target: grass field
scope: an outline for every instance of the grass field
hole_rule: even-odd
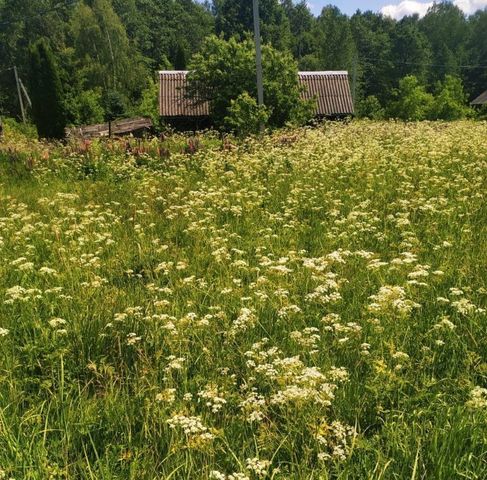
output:
[[[353,122],[277,134],[241,145],[191,142],[183,154],[153,142],[129,150],[123,142],[64,147],[43,145],[17,137],[0,144],[0,479],[151,479],[276,479],[375,479],[442,480],[487,478],[487,123],[473,122],[416,124]]]

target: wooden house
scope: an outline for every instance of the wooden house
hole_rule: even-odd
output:
[[[348,71],[314,71],[312,72],[299,72],[299,81],[305,88],[302,94],[303,99],[316,98],[316,107],[315,116],[319,118],[338,118],[353,115],[354,111],[353,101],[349,81]],[[204,122],[208,119],[210,114],[209,103],[187,98],[186,90],[187,82],[187,71],[176,71],[167,70],[159,72],[159,114],[168,121],[187,120],[193,119],[197,121]]]

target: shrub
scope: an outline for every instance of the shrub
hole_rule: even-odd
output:
[[[394,90],[393,95],[395,99],[392,103],[391,110],[392,115],[400,119],[407,121],[419,121],[430,117],[434,101],[433,95],[427,92],[424,86],[420,84],[417,78],[413,75],[409,75],[400,80],[398,89]]]
[[[101,104],[102,102],[102,98],[101,91],[97,89],[92,90],[88,90],[80,93],[76,100],[76,122],[83,125],[88,124],[95,124],[103,122],[104,118],[104,110]]]
[[[357,109],[358,111],[357,113],[359,117],[366,118],[373,120],[380,120],[385,118],[386,114],[385,110],[380,103],[376,96],[371,95],[362,100],[359,104]]]
[[[127,99],[119,92],[115,90],[109,90],[104,93],[102,99],[102,103],[104,111],[104,116],[106,121],[112,121],[122,117],[126,114],[127,108]]]
[[[487,104],[484,104],[480,109],[478,113],[478,119],[481,120],[487,120]]]
[[[211,115],[217,127],[224,127],[226,118],[230,113],[231,103],[246,91],[251,97],[256,98],[256,80],[255,49],[253,41],[248,38],[240,42],[233,38],[227,41],[215,36],[209,36],[198,54],[194,55],[189,66],[187,97],[200,102],[209,101]],[[289,53],[279,52],[269,45],[264,45],[262,49],[263,63],[264,102],[270,113],[268,121],[270,127],[279,127],[288,123],[304,123],[313,116],[313,102],[304,101],[299,97],[303,88],[299,85],[297,64]]]
[[[146,117],[150,117],[153,123],[154,127],[159,128],[161,127],[159,111],[159,85],[152,78],[148,78],[148,86],[143,90],[140,102],[135,111],[136,115],[141,115]]]
[[[226,129],[233,132],[239,136],[246,136],[250,134],[258,133],[261,125],[265,125],[268,121],[270,112],[265,106],[259,106],[254,98],[250,96],[246,91],[240,95],[235,100],[231,100],[231,104],[228,110],[228,114],[223,121]]]
[[[464,91],[463,84],[461,79],[447,74],[443,82],[438,82],[436,89],[436,95],[431,114],[431,119],[456,120],[472,116],[474,111],[467,105],[467,96]]]
[[[17,122],[14,118],[8,118],[2,118],[4,130],[4,136],[14,137],[20,141],[21,137],[25,137],[29,139],[37,139],[38,135],[35,125],[28,123]]]

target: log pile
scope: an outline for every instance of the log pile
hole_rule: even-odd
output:
[[[111,126],[108,122],[106,123],[67,128],[66,133],[66,138],[89,139],[113,136],[122,136],[132,134],[136,136],[148,131],[152,128],[153,124],[150,118],[146,117],[133,117],[135,118],[122,119],[111,122]]]

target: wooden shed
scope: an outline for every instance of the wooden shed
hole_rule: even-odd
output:
[[[316,97],[316,117],[342,117],[354,114],[353,101],[347,71],[315,71],[311,72],[299,72],[299,82],[306,87],[301,96],[305,99]],[[169,119],[188,118],[204,118],[209,116],[209,103],[186,98],[187,71],[170,71],[166,70],[159,72],[160,83],[159,88],[159,112],[161,116]]]

